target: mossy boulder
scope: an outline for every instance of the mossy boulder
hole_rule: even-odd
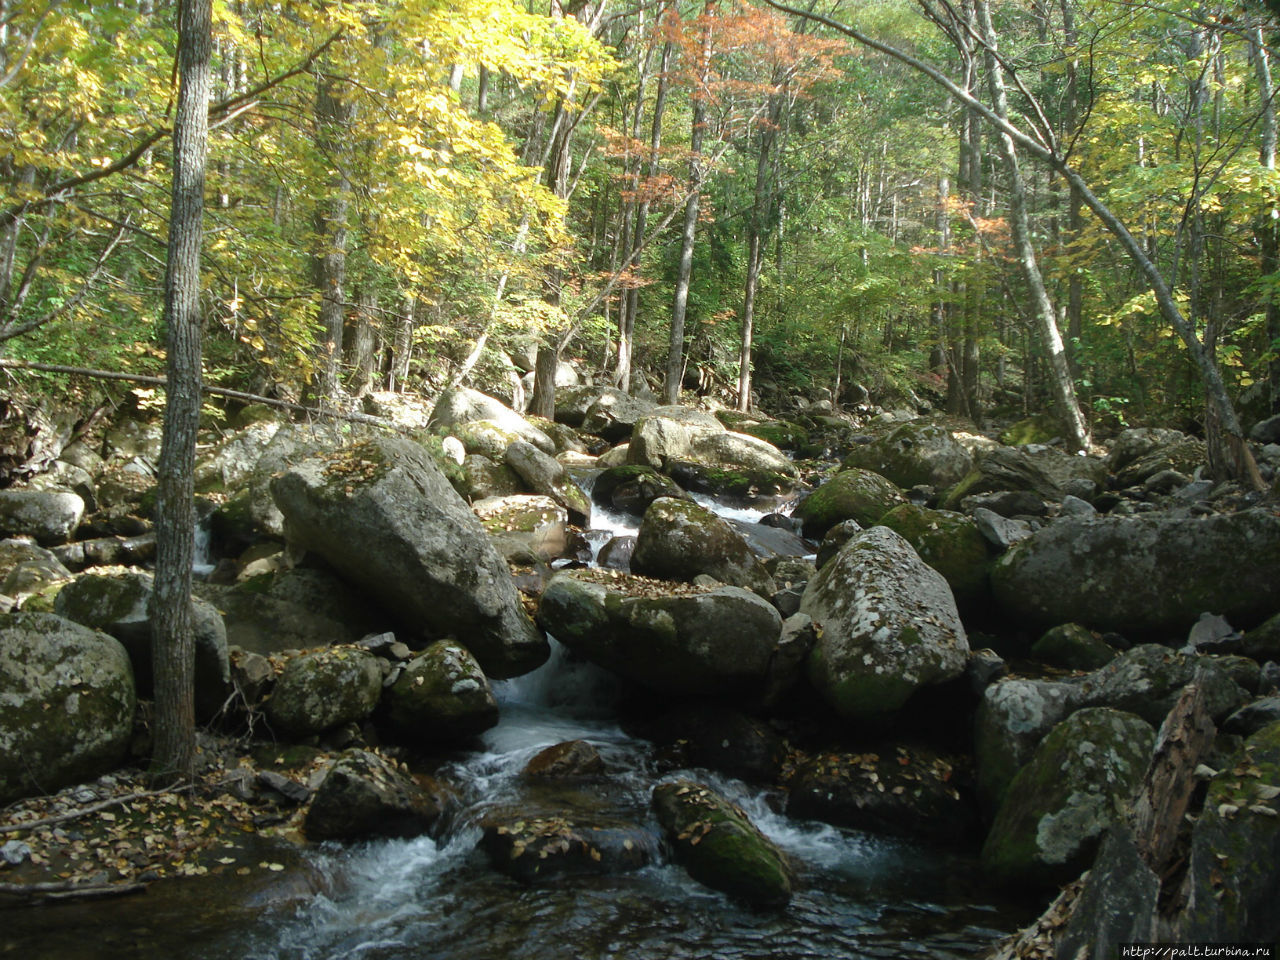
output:
[[[1119,653],[1097,634],[1079,624],[1069,623],[1054,627],[1044,633],[1031,647],[1031,655],[1040,662],[1068,669],[1090,671],[1105,666]]]
[[[664,694],[713,696],[751,695],[762,691],[782,632],[782,618],[772,605],[751,592],[733,586],[707,591],[689,587],[667,593],[640,584],[632,594],[624,591],[631,582],[624,578],[610,579],[610,585],[562,573],[554,577],[543,592],[538,612],[539,622],[564,645],[599,666]]]
[[[1280,609],[1280,517],[1268,510],[1252,510],[1194,518],[1166,516],[1071,518],[1056,520],[1008,550],[992,569],[992,591],[1002,611],[1020,622],[1045,628],[1074,620],[1099,631],[1114,631],[1140,638],[1182,641],[1203,611],[1221,614],[1237,627],[1251,627]]]
[[[947,843],[959,843],[971,839],[977,827],[976,807],[957,788],[957,766],[954,760],[923,748],[891,745],[857,753],[826,753],[810,758],[795,771],[788,794],[787,812],[790,817],[812,819],[853,829]]]
[[[477,661],[463,645],[450,640],[440,640],[408,664],[386,694],[386,731],[396,741],[414,745],[463,742],[498,723],[497,703],[489,683]]]
[[[550,497],[530,495],[486,498],[473,504],[473,510],[497,545],[499,540],[517,542],[540,559],[549,560],[563,556],[568,542],[568,513],[565,508]]]
[[[777,420],[764,421],[766,422],[745,423],[735,427],[738,432],[760,439],[781,450],[799,451],[810,443],[809,433],[800,425],[789,421]]]
[[[853,720],[874,717],[898,710],[917,689],[954,679],[964,671],[968,654],[967,638],[951,592],[943,576],[923,562],[904,538],[882,525],[854,536],[807,584],[799,609],[820,625],[820,637],[809,656],[808,676],[818,693],[842,716]]]
[[[152,626],[149,607],[153,590],[152,575],[140,572],[128,572],[112,575],[84,573],[58,591],[53,612],[83,625],[106,632],[120,642],[129,655],[138,692],[141,697],[151,697],[153,683]],[[207,601],[197,598],[192,603],[192,625],[195,649],[195,693],[196,715],[202,720],[211,719],[222,706],[229,692],[230,673],[226,627],[219,611]]]
[[[53,792],[66,785],[90,780],[115,768],[127,757],[137,699],[129,656],[116,638],[55,615],[43,613],[0,614],[0,804],[25,796]]]
[[[329,768],[317,789],[305,817],[303,829],[309,839],[351,841],[371,836],[414,837],[430,832],[446,808],[440,790],[433,791],[380,755],[361,749],[344,751]]]
[[[653,791],[653,805],[675,857],[697,881],[752,906],[782,908],[790,901],[792,889],[790,872],[784,856],[778,848],[758,830],[744,811],[704,784],[684,778],[659,784]]]
[[[505,805],[486,810],[480,822],[483,833],[480,844],[495,869],[518,880],[531,883],[569,876],[609,875],[640,869],[660,860],[658,837],[641,825],[575,810],[546,815]]]
[[[456,387],[445,391],[440,395],[431,413],[430,424],[433,428],[455,435],[466,444],[468,439],[461,432],[464,425],[487,421],[486,429],[495,431],[493,440],[485,443],[499,444],[503,436],[512,435],[531,443],[545,453],[555,454],[555,443],[544,433],[532,425],[527,419],[498,400],[468,387]],[[494,459],[500,459],[505,450],[504,445],[501,449],[490,448]],[[479,442],[480,432],[473,434],[473,441]],[[485,452],[478,449],[473,451],[468,446],[468,452]]]
[[[1280,912],[1275,909],[1280,880],[1280,722],[1256,732],[1210,782],[1202,813],[1195,824],[1191,843],[1188,902],[1175,929],[1178,939],[1199,942],[1244,941],[1275,943],[1280,937]]]
[[[283,517],[272,496],[271,483],[274,477],[290,467],[316,455],[329,446],[336,445],[339,441],[329,428],[304,424],[285,423],[277,429],[255,463],[248,477],[249,504],[248,509],[252,524],[265,533],[276,538],[283,536]],[[243,528],[243,519],[234,519],[236,526]]]
[[[8,489],[0,490],[0,536],[29,535],[42,545],[48,546],[63,543],[70,539],[85,512],[85,503],[82,497],[69,490]]]
[[[479,454],[470,454],[465,457],[462,467],[463,471],[463,479],[455,487],[466,499],[473,502],[493,497],[502,497],[520,494],[523,490],[522,480],[507,464]]]
[[[273,482],[273,494],[287,521],[289,541],[322,557],[349,582],[365,587],[404,628],[405,636],[455,635],[464,641],[490,676],[504,678],[527,672],[547,660],[549,644],[524,612],[506,564],[491,545],[480,522],[442,474],[432,457],[418,444],[398,438],[376,438],[295,465]]]
[[[985,871],[1002,884],[1045,888],[1070,881],[1087,867],[1104,832],[1125,814],[1142,781],[1154,745],[1155,733],[1151,725],[1135,715],[1107,708],[1090,708],[1077,711],[1050,731],[1025,767],[1015,777],[988,834],[980,857]]]
[[[859,468],[851,468],[838,473],[798,504],[791,515],[801,521],[804,536],[819,540],[830,528],[843,521],[853,520],[863,527],[875,526],[890,510],[907,502],[906,498],[898,487],[877,473]]]
[[[376,655],[356,647],[336,647],[299,656],[289,660],[277,681],[273,692],[265,707],[266,716],[273,729],[289,739],[300,740],[349,723],[363,721],[371,714],[378,703],[382,688],[381,660]]]
[[[1116,478],[1116,485],[1123,487],[1141,484],[1159,472],[1171,469],[1189,475],[1193,473],[1196,467],[1205,463],[1207,458],[1205,443],[1182,432],[1166,428],[1133,428],[1122,432],[1113,442],[1106,461],[1107,468]]]
[[[652,502],[644,514],[631,560],[631,572],[655,578],[690,582],[700,575],[708,575],[725,584],[749,589],[765,597],[771,596],[776,588],[773,580],[743,538],[723,519],[698,503],[672,498],[661,498]]]
[[[194,484],[197,493],[218,493],[236,490],[247,483],[255,467],[279,428],[279,423],[265,421],[254,423],[225,437],[198,457],[194,472]]]
[[[983,536],[972,517],[958,512],[933,510],[910,503],[893,508],[880,519],[879,523],[895,531],[908,541],[922,560],[945,578],[960,606],[986,600],[989,594],[989,570],[994,558],[987,539]]]
[[[527,488],[537,494],[550,497],[566,509],[572,522],[585,527],[590,525],[591,505],[589,498],[568,475],[563,466],[554,457],[544,453],[528,442],[517,440],[506,448],[504,462],[525,481]]]
[[[972,454],[946,428],[928,423],[908,422],[868,444],[856,446],[842,463],[845,469],[856,467],[874,471],[904,489],[919,485],[930,485],[940,489],[950,487],[965,477],[974,466]]]
[[[637,422],[655,408],[652,402],[631,396],[621,391],[608,388],[593,387],[589,389],[595,394],[584,413],[580,424],[583,431],[599,436],[611,442],[617,442],[629,438]],[[557,419],[561,419],[561,409],[557,396]]]
[[[605,469],[596,479],[590,494],[595,503],[641,517],[650,504],[660,497],[689,498],[675,481],[649,466],[626,464]]]
[[[1047,444],[1064,436],[1063,428],[1056,417],[1048,414],[1039,414],[1016,422],[1000,433],[999,440],[1002,444],[1010,446],[1041,444]]]
[[[685,489],[737,501],[754,501],[761,497],[770,498],[782,496],[791,492],[796,487],[796,478],[792,475],[763,470],[721,465],[691,460],[672,459],[667,461],[666,468],[673,480],[680,486]]]
[[[1032,491],[1047,500],[1060,502],[1068,493],[1089,500],[1106,482],[1106,465],[1101,459],[1071,455],[1055,448],[1039,446],[994,448],[979,458],[973,470],[948,491],[940,506],[946,509],[960,509],[965,498],[972,495],[1004,491]]]

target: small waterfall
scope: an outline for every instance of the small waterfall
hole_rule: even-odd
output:
[[[213,571],[216,565],[212,562],[211,547],[212,536],[211,527],[211,517],[207,517],[197,520],[194,531],[193,559],[192,566],[193,575],[199,578],[207,578]]]

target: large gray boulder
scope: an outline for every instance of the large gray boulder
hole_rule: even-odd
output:
[[[387,731],[394,739],[413,745],[425,745],[461,742],[495,725],[498,720],[498,707],[490,685],[476,660],[464,646],[450,640],[436,642],[407,665],[386,694]]]
[[[798,470],[794,463],[774,445],[765,440],[743,433],[726,430],[722,432],[694,433],[691,445],[693,459],[714,468],[776,475],[793,479],[798,477]]]
[[[1014,447],[997,447],[980,458],[974,468],[948,492],[941,506],[947,509],[958,509],[966,496],[999,491],[1031,491],[1048,500],[1060,501],[1068,494],[1079,496],[1091,493],[1102,487],[1106,479],[1106,465],[1101,459],[1071,455],[1055,448],[1034,445]]]
[[[368,717],[378,703],[382,688],[382,673],[380,657],[357,647],[335,647],[292,658],[285,666],[266,705],[266,716],[273,729],[288,738],[300,739],[319,734],[348,723],[357,723]]]
[[[1125,430],[1113,442],[1106,461],[1107,468],[1116,478],[1117,486],[1128,486],[1141,484],[1159,472],[1172,469],[1189,475],[1200,465],[1207,461],[1205,442],[1173,429],[1148,427]]]
[[[973,455],[943,426],[909,421],[869,444],[856,446],[842,463],[844,467],[857,467],[875,471],[903,489],[926,484],[943,490],[961,481],[974,467]]]
[[[725,696],[762,693],[780,639],[783,619],[770,603],[741,588],[725,587],[706,592],[687,591],[668,595],[626,594],[623,590],[562,573],[551,580],[542,597],[537,616],[545,628],[568,648],[608,670],[660,692],[679,695]],[[618,577],[619,588],[628,581]]]
[[[878,521],[903,536],[911,545],[923,561],[943,575],[960,605],[985,601],[989,598],[989,572],[994,553],[973,517],[958,512],[935,510],[908,503],[894,507]]]
[[[84,498],[69,490],[8,489],[0,490],[0,537],[24,534],[33,537],[42,545],[48,546],[66,542],[74,532],[84,514],[85,508]]]
[[[270,444],[280,425],[269,421],[258,421],[224,438],[207,451],[202,452],[198,458],[194,474],[195,489],[200,493],[223,492],[235,490],[249,480],[255,467]]]
[[[654,404],[642,398],[633,397],[619,390],[608,388],[592,388],[596,394],[585,410],[579,425],[584,432],[594,434],[612,442],[617,442],[629,438],[637,422],[654,409]],[[562,418],[561,405],[557,402],[557,420]]]
[[[899,505],[907,503],[907,499],[895,485],[875,472],[858,468],[851,468],[840,472],[819,487],[795,507],[792,516],[801,521],[804,536],[818,540],[834,526],[849,519],[866,528],[877,524],[884,515]]]
[[[852,537],[807,585],[799,609],[820,625],[821,635],[809,658],[809,678],[822,697],[841,715],[848,718],[874,717],[898,710],[918,688],[951,680],[964,672],[969,648],[951,591],[942,575],[924,563],[904,538],[886,527],[876,527]]]
[[[110,635],[122,643],[130,658],[139,696],[151,697],[153,682],[152,649],[152,627],[149,609],[153,588],[152,575],[140,572],[127,572],[115,575],[83,574],[60,590],[54,602],[54,613]],[[222,706],[229,692],[230,674],[226,629],[220,614],[209,602],[193,598],[193,630],[195,649],[195,700],[197,716],[203,720],[211,719]]]
[[[1081,706],[1084,695],[1078,683],[1009,677],[990,684],[985,688],[975,721],[974,748],[979,799],[986,813],[993,814],[998,809],[1015,775],[1033,756],[1035,749],[1049,730]]]
[[[555,453],[555,444],[546,433],[535,427],[524,417],[498,400],[467,387],[457,387],[441,393],[431,414],[431,425],[449,430],[477,421],[490,421],[494,426],[530,443],[549,455]]]
[[[64,786],[92,779],[115,768],[127,755],[136,704],[134,683],[128,654],[115,638],[52,614],[16,613],[0,615],[0,804],[25,796],[52,792]]]
[[[696,438],[723,433],[726,429],[713,415],[690,408],[677,406],[664,406],[655,408],[637,421],[633,429],[628,450],[628,463],[646,465],[665,472],[671,460],[691,460],[695,458],[694,442]]]
[[[250,471],[247,484],[249,492],[249,514],[254,524],[265,533],[275,537],[283,537],[284,521],[271,493],[271,480],[286,469],[319,453],[337,442],[326,430],[308,425],[287,423],[282,425],[275,431]]]
[[[503,679],[535,669],[550,655],[547,641],[525,614],[505,563],[493,548],[477,518],[443,475],[428,452],[411,440],[378,437],[292,467],[273,482],[273,493],[286,521],[290,541],[319,555],[351,582],[363,586],[383,603],[389,613],[417,634],[456,636],[476,657],[487,675]]]
[[[390,761],[367,750],[353,749],[344,752],[328,770],[317,789],[304,821],[304,830],[309,839],[351,841],[371,836],[412,837],[426,833],[436,824],[444,810],[439,798]]]
[[[1182,639],[1203,611],[1223,615],[1236,627],[1249,627],[1280,610],[1280,517],[1271,511],[1256,509],[1233,514],[1193,518],[1158,516],[1059,519],[1012,547],[992,568],[992,588],[1002,612],[1029,626],[1043,629],[1074,620],[1095,629],[1169,640]]]
[[[1078,711],[1052,729],[1014,779],[987,836],[980,859],[986,872],[1003,884],[1042,888],[1072,880],[1088,865],[1105,831],[1123,816],[1138,789],[1149,762],[1155,739],[1154,729],[1138,716],[1109,708],[1091,708]]]
[[[534,493],[552,498],[567,510],[571,521],[583,527],[590,526],[591,504],[586,495],[569,476],[561,463],[531,444],[517,439],[506,448],[504,462],[521,478]]]
[[[773,579],[742,537],[723,519],[698,503],[672,498],[661,498],[653,501],[644,514],[631,561],[631,572],[660,579],[691,582],[699,575],[708,575],[724,584],[749,589],[764,597],[770,597],[776,589]]]

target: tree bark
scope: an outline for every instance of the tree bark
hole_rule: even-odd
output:
[[[558,364],[558,353],[554,346],[543,344],[538,347],[535,364],[534,389],[528,412],[532,415],[539,416],[553,421],[555,410],[555,377]]]
[[[174,140],[174,163],[166,277],[164,318],[168,336],[167,391],[157,493],[157,560],[150,608],[156,715],[151,770],[153,777],[192,779],[194,772],[194,642],[192,630],[191,580],[194,542],[193,476],[202,387],[201,348],[200,275],[209,100],[211,85],[211,0],[180,0],[178,8],[179,34],[179,88]]]
[[[1068,440],[1076,450],[1088,450],[1091,442],[1090,430],[1080,408],[1052,302],[1049,297],[1031,239],[1027,208],[1026,190],[1013,137],[1001,130],[998,141],[1009,184],[1010,227],[1017,259],[1032,300],[1033,313],[1047,356],[1050,378],[1060,419],[1068,434]],[[995,116],[1007,122],[1008,115],[1007,97],[987,0],[978,0],[975,4],[979,30],[984,42],[988,84]]]
[[[319,246],[316,257],[317,284],[321,295],[319,321],[321,335],[315,391],[322,405],[333,401],[339,393],[343,338],[346,313],[345,292],[350,196],[352,187],[344,166],[346,128],[354,115],[354,106],[336,90],[336,81],[323,75],[318,82],[315,106],[317,129],[316,144],[333,169],[329,195],[320,203],[316,215],[316,230]]]
[[[777,138],[783,100],[783,93],[775,93],[771,98],[768,113],[760,129],[753,203],[748,222],[747,258],[739,356],[739,378],[737,396],[737,409],[744,412],[750,409],[751,371],[756,295],[763,257],[763,246],[772,194],[772,184],[770,180],[772,150]],[[781,78],[775,76],[775,87]]]
[[[705,19],[699,58],[699,89],[694,91],[690,150],[689,195],[686,203],[670,330],[668,358],[663,395],[665,404],[678,403],[684,371],[683,339],[692,270],[692,262],[704,172],[702,155],[707,111],[706,100],[712,50],[711,18],[714,14],[716,0],[707,0],[703,15]]]
[[[1270,56],[1260,27],[1255,27],[1249,34],[1250,48],[1257,80],[1261,114],[1261,134],[1259,150],[1259,163],[1267,170],[1275,170],[1277,143],[1277,124],[1274,103],[1275,90],[1270,67]],[[1277,219],[1277,199],[1273,197],[1271,202],[1258,212],[1254,229],[1260,252],[1260,272],[1264,277],[1280,272],[1280,223]],[[1273,292],[1266,300],[1266,325],[1268,342],[1273,345],[1280,344],[1280,299]],[[1280,351],[1268,366],[1269,408],[1272,413],[1280,412]]]

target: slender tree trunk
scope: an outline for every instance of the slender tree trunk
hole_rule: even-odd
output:
[[[194,777],[194,642],[192,628],[191,584],[194,538],[193,476],[202,387],[201,352],[200,271],[208,126],[207,113],[211,84],[211,0],[180,0],[178,7],[179,33],[179,91],[174,136],[174,166],[165,289],[165,323],[168,339],[166,402],[157,494],[157,554],[153,594],[150,607],[155,698],[154,743],[151,770],[155,778]]]
[[[555,379],[558,362],[558,352],[555,347],[543,344],[539,346],[536,357],[533,393],[528,412],[532,415],[539,416],[553,421],[555,412]]]
[[[705,19],[703,30],[699,66],[700,89],[694,91],[690,152],[689,195],[686,205],[670,330],[669,349],[663,397],[666,404],[678,403],[684,369],[683,342],[702,183],[704,174],[702,153],[707,112],[705,87],[709,80],[712,45],[710,18],[714,16],[716,0],[707,0],[703,15]]]
[[[357,297],[357,305],[350,337],[350,343],[346,351],[346,363],[351,372],[348,386],[352,395],[359,397],[372,386],[374,371],[375,327],[373,318],[377,308],[376,298],[369,289],[361,289]]]
[[[1053,305],[1049,298],[1031,239],[1027,209],[1026,191],[1013,138],[1001,131],[998,141],[1009,184],[1010,227],[1018,262],[1032,299],[1033,315],[1046,351],[1050,378],[1059,415],[1070,443],[1077,450],[1088,450],[1091,440],[1089,427],[1080,409]],[[978,0],[975,4],[979,27],[986,49],[986,67],[993,111],[997,117],[1006,122],[1008,116],[1007,99],[1001,66],[996,55],[996,41],[987,0]]]
[[[329,196],[319,204],[316,216],[316,230],[320,246],[316,259],[317,281],[321,296],[319,319],[322,338],[319,351],[316,390],[321,406],[337,398],[340,387],[339,377],[346,312],[345,291],[349,212],[351,185],[344,166],[346,128],[354,114],[353,105],[342,98],[333,79],[321,76],[318,84],[315,108],[317,125],[317,145],[332,167],[333,173]]]
[[[770,180],[772,148],[776,140],[782,105],[782,94],[775,94],[760,132],[753,202],[748,222],[747,258],[739,356],[739,378],[737,396],[737,410],[744,411],[750,410],[751,364],[756,293],[763,260],[763,245],[772,193]],[[781,78],[775,77],[775,83]]]
[[[1261,134],[1259,150],[1259,163],[1267,170],[1275,170],[1277,146],[1277,125],[1274,98],[1276,93],[1272,78],[1268,50],[1260,27],[1256,27],[1249,33],[1250,49],[1256,74],[1261,113]],[[1270,202],[1256,216],[1254,229],[1260,252],[1260,271],[1263,276],[1275,275],[1280,269],[1280,222],[1277,218],[1278,198],[1272,197]],[[1280,299],[1273,293],[1268,296],[1266,306],[1266,325],[1268,342],[1272,345],[1280,344]],[[1280,412],[1280,351],[1270,362],[1268,371],[1270,412]]]

